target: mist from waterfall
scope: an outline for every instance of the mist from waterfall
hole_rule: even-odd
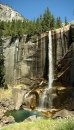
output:
[[[46,89],[43,93],[41,100],[39,100],[39,110],[41,108],[45,108],[44,102],[45,102],[46,93]]]
[[[49,90],[52,86],[53,78],[53,62],[52,49],[52,42],[51,31],[49,31],[49,46],[48,47],[49,51],[48,55],[49,61],[49,72],[48,79],[49,77],[48,86]]]

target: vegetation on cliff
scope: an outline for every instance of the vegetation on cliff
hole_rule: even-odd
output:
[[[6,37],[7,36],[11,36],[12,38],[17,37],[21,37],[25,34],[29,35],[29,36],[37,34],[38,35],[44,32],[54,29],[62,27],[62,22],[60,17],[59,17],[55,19],[54,16],[55,15],[52,15],[48,7],[44,12],[44,14],[39,16],[38,18],[33,21],[31,21],[24,19],[23,21],[21,20],[12,20],[12,22],[8,21],[9,22],[1,21],[0,22],[0,85],[1,87],[4,83],[4,61],[3,50],[3,46],[2,35]],[[66,17],[65,18],[65,25],[68,24]]]
[[[3,31],[3,35],[6,36],[14,36],[12,37],[23,36],[21,35],[26,34],[31,35],[40,34],[47,31],[58,28],[62,27],[62,22],[60,17],[55,18],[53,14],[52,15],[49,9],[50,8],[47,8],[44,12],[44,14],[39,16],[38,18],[33,20],[34,21],[30,21],[25,19],[23,21],[21,20],[12,20],[12,22],[8,21],[9,22],[1,21],[0,20],[0,25]],[[65,25],[69,24],[68,23],[66,17],[65,18]]]

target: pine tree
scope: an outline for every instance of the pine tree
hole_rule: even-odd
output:
[[[3,35],[6,36],[10,36],[14,38],[19,37],[23,37],[24,34],[27,34],[31,36],[32,35],[36,34],[40,34],[47,31],[59,28],[63,27],[62,26],[62,22],[60,17],[58,17],[55,19],[53,14],[51,14],[51,13],[48,7],[47,7],[43,14],[38,17],[39,18],[32,20],[34,21],[30,21],[26,19],[23,20],[25,21],[18,20],[14,21],[16,20],[12,20],[12,22],[9,21],[9,22],[0,21],[0,29],[2,29]],[[65,16],[65,25],[66,25],[68,24],[67,19]]]
[[[51,16],[52,18],[51,13],[48,7],[47,8],[44,13],[43,16],[43,20],[42,27],[44,31],[44,32],[50,30]]]
[[[51,15],[50,29],[52,29],[50,30],[55,29],[55,19],[53,15]]]
[[[65,15],[65,25],[68,25],[69,24]]]
[[[60,17],[57,17],[56,22],[56,28],[61,28],[62,26],[62,22]]]
[[[37,18],[36,21],[36,34],[41,34],[42,32],[42,20],[41,16]]]

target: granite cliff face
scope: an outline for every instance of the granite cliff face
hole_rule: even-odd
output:
[[[24,17],[18,13],[18,12],[14,10],[10,7],[8,5],[0,4],[0,20],[3,21],[7,21],[18,20],[22,20],[23,22],[24,18]]]
[[[13,85],[15,84],[19,84],[23,83],[31,86],[32,83],[30,79],[43,78],[48,79],[48,64],[50,59],[48,57],[48,47],[49,41],[48,32],[45,33],[44,33],[39,36],[33,36],[28,40],[26,39],[28,39],[27,35],[24,35],[24,37],[20,39],[18,38],[13,39],[13,41],[11,37],[9,37],[4,39],[4,46],[5,64],[6,72],[5,76],[6,82]],[[63,26],[65,27],[53,31],[53,30],[51,31],[52,37],[53,58],[54,74],[54,79],[57,79],[56,82],[59,78],[64,85],[73,84],[73,78],[72,80],[73,74],[73,70],[69,69],[71,70],[69,72],[65,70],[68,69],[67,62],[65,61],[64,60],[67,54],[68,53],[69,53],[71,49],[69,49],[73,47],[70,47],[72,43],[70,41],[71,38],[70,33],[70,25],[66,26]],[[71,56],[72,55],[68,54],[70,57],[71,59]],[[67,72],[65,74],[64,71],[65,71]],[[62,67],[63,65],[64,69]],[[72,68],[74,67],[70,67]],[[57,72],[56,70],[57,68]],[[69,79],[71,80],[68,80]]]
[[[24,83],[28,85],[31,85],[30,79],[43,77],[45,64],[47,43],[45,46],[45,42],[43,43],[42,44],[41,39],[42,41],[41,36],[39,42],[38,40],[36,41],[30,40],[26,42],[27,37],[25,34],[24,37],[20,39],[18,38],[17,38],[12,41],[12,37],[4,38],[4,48],[5,64],[6,71],[5,76],[6,82],[13,85],[16,84]],[[45,37],[44,38],[45,40]]]
[[[20,39],[21,38],[15,38],[9,37],[3,38],[4,42],[4,47],[5,65],[5,79],[7,83],[12,85],[19,84],[23,83],[31,86],[33,80],[35,79],[39,79],[43,78],[48,79],[48,77],[49,71],[48,73],[49,60],[50,60],[48,56],[49,47],[48,49],[49,42],[50,36],[49,38],[48,32],[46,32],[38,36],[36,35],[29,38],[27,37],[29,36],[25,35]],[[73,21],[70,25],[64,26],[61,28],[54,30],[51,31],[52,44],[53,54],[53,59],[54,77],[54,81],[62,83],[62,85],[67,86],[74,86],[74,78],[73,80],[74,74],[73,75],[74,69],[74,63],[73,65],[74,52],[73,47],[74,49],[74,23]],[[12,21],[13,19],[17,20],[19,19],[23,21],[24,18],[17,12],[15,11],[10,7],[6,5],[0,4],[0,20],[7,21]]]
[[[68,35],[69,34],[68,38],[69,40],[68,45],[68,49],[64,56],[63,56],[58,64],[58,79],[60,79],[62,83],[62,85],[66,86],[70,87],[68,86],[74,87],[74,77],[73,79],[74,75],[74,22],[71,22],[69,30],[69,31]]]

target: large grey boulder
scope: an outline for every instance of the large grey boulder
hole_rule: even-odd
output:
[[[57,114],[53,114],[55,115],[51,118],[56,118],[60,117],[64,118],[62,117],[66,118],[64,117],[69,117],[73,116],[72,112],[65,109],[63,109],[57,112],[55,113]]]
[[[33,122],[37,120],[36,115],[32,115],[34,116],[31,116],[24,120],[24,122],[27,121]]]
[[[13,98],[12,100],[12,98],[8,99],[6,98],[1,101],[0,102],[0,109],[4,111],[14,110]]]
[[[17,111],[19,109],[23,102],[23,97],[24,93],[20,90],[16,88],[13,88],[12,91],[12,95],[15,108]]]
[[[15,120],[13,116],[7,116],[9,117],[5,116],[1,119],[1,122],[4,124],[8,124],[15,123]]]

